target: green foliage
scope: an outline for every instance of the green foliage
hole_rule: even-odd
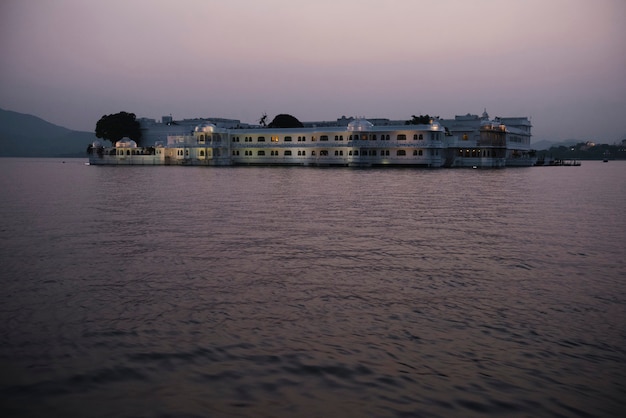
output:
[[[424,115],[418,115],[420,116],[413,115],[411,120],[405,122],[405,125],[415,125],[426,124],[430,124],[431,120],[435,119],[436,118],[430,116],[428,114]]]
[[[299,128],[304,126],[298,119],[291,115],[287,114],[278,114],[267,127],[272,128]]]
[[[139,144],[142,135],[139,122],[136,121],[136,116],[134,113],[120,112],[116,114],[104,115],[97,123],[95,131],[96,137],[109,140],[114,144],[117,141],[125,137],[127,137],[133,140]]]

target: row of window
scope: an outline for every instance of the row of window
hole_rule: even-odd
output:
[[[196,142],[199,144],[204,144],[210,142],[221,142],[221,135],[219,134],[209,135],[201,134],[196,136]]]
[[[390,150],[380,150],[378,154],[376,150],[363,150],[361,155],[370,156],[390,156]],[[477,150],[468,150],[464,152],[466,150],[459,150],[459,156],[477,156]],[[184,150],[180,149],[176,151],[178,156],[189,156],[189,149]],[[359,150],[348,150],[348,156],[359,156]],[[118,155],[131,155],[131,150],[118,150]],[[334,150],[334,156],[344,156],[344,150]],[[406,150],[396,150],[396,156],[406,156]],[[423,150],[413,150],[413,156],[423,156]],[[253,150],[244,150],[244,156],[253,156]],[[279,156],[279,150],[270,150],[270,156]],[[297,150],[297,156],[306,156],[306,150]],[[265,150],[258,150],[256,156],[266,156]],[[329,156],[328,150],[320,150],[320,156]],[[283,154],[285,156],[292,156],[292,150],[285,150]],[[233,156],[240,156],[240,150],[233,150]],[[200,158],[205,156],[205,150],[200,150],[199,153]],[[316,151],[312,149],[311,153],[312,157],[316,155]],[[211,152],[207,152],[206,156],[210,156]],[[137,152],[132,152],[132,155],[140,153]],[[480,156],[480,150],[478,150],[478,156]],[[488,152],[489,154],[489,150],[484,150]]]
[[[182,156],[189,157],[189,149],[177,149],[176,151],[176,155],[178,156]],[[201,149],[198,153],[199,157],[203,157],[207,156],[210,157],[212,154],[211,150],[207,150]],[[216,156],[219,156],[220,152],[218,148],[215,151]],[[162,154],[161,150],[157,150],[156,154]]]
[[[270,139],[271,142],[279,142],[279,136],[271,136]],[[306,136],[298,136],[297,139],[298,142],[302,142],[306,141]],[[244,142],[253,142],[253,137],[246,136],[244,138]],[[257,142],[265,142],[265,136],[257,136]],[[292,136],[285,136],[284,139],[285,142],[292,142]],[[232,137],[232,142],[241,142],[240,137]],[[316,136],[312,136],[311,138],[312,142],[316,140]],[[328,136],[321,136],[326,137],[326,141]]]
[[[371,149],[373,150],[362,150],[361,155],[366,156],[390,156],[390,150],[381,150],[379,151]],[[359,150],[349,150],[347,155],[352,156],[359,156]],[[396,156],[407,156],[406,150],[396,150]],[[413,156],[423,156],[423,150],[413,150]],[[344,156],[344,151],[342,150],[334,150],[334,156]],[[328,156],[329,154],[328,150],[319,150],[319,156]],[[265,156],[267,151],[259,149],[256,153],[257,156]],[[243,156],[252,156],[254,155],[252,150],[245,150]],[[279,156],[279,150],[270,150],[270,156]],[[297,150],[297,156],[306,156],[306,150]],[[292,150],[285,150],[283,153],[284,156],[292,156]],[[233,149],[232,154],[234,156],[239,156],[241,151]],[[312,150],[311,155],[316,157],[316,151]],[[438,150],[434,150],[433,155],[438,155]]]
[[[501,152],[497,152],[497,150],[485,149],[459,149],[457,155],[460,157],[498,157]]]
[[[184,156],[189,157],[189,149],[181,150],[183,149],[178,149],[177,151],[176,149],[176,154],[180,157],[184,155]],[[205,152],[202,148],[198,153],[199,156],[202,157],[206,156],[209,157],[211,156],[211,150],[207,150],[205,155]],[[157,151],[157,154],[161,154],[160,149],[158,153]]]
[[[349,141],[356,140],[390,140],[390,134],[382,134],[378,137],[377,134],[371,134],[363,133],[361,134],[356,134],[347,136]],[[430,140],[440,140],[440,132],[430,132]],[[424,135],[422,134],[413,134],[413,140],[424,140]],[[396,138],[398,140],[407,140],[407,134],[398,134]],[[344,136],[342,135],[334,135],[334,141],[344,141]],[[305,136],[297,136],[297,142],[305,142],[308,138]],[[320,141],[328,141],[330,136],[322,134],[319,138]],[[253,142],[253,137],[249,136],[244,137],[244,142]],[[292,142],[293,140],[291,136],[284,136],[284,142]],[[271,136],[271,142],[279,142],[279,136]],[[265,137],[262,136],[257,137],[257,142],[265,142]],[[232,142],[240,142],[240,137],[232,137]],[[311,136],[311,141],[315,142],[317,140],[316,136]]]

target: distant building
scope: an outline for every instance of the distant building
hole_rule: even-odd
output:
[[[170,114],[169,116],[162,116],[160,123],[155,120],[147,118],[138,118],[137,121],[139,122],[142,133],[142,143],[151,145],[158,144],[166,144],[169,136],[178,136],[191,135],[197,126],[207,123],[212,124],[219,128],[234,129],[251,126],[247,124],[242,124],[238,119],[214,118],[197,118],[178,120],[174,120]]]
[[[485,153],[485,146],[491,147],[491,153],[499,156],[506,161],[505,166],[528,165],[528,161],[535,159],[535,153],[531,148],[531,123],[528,117],[497,117],[491,120],[485,108],[481,116],[472,114],[458,115],[453,119],[438,119],[439,123],[446,129],[448,134],[459,139],[457,151],[461,156],[477,156],[480,148]]]
[[[525,117],[490,118],[486,111],[481,116],[469,114],[449,119],[430,118],[416,125],[384,118],[363,119],[343,116],[334,121],[306,122],[302,128],[270,128],[263,126],[242,124],[239,120],[219,118],[196,118],[176,121],[166,116],[161,123],[148,119],[139,119],[144,136],[142,143],[153,146],[131,149],[121,146],[106,148],[93,144],[90,154],[90,164],[213,165],[314,165],[379,166],[394,165],[433,167],[485,167],[532,166],[536,162],[535,153],[530,149],[531,127],[529,119]]]

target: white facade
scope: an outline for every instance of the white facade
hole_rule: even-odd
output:
[[[458,116],[453,120],[436,120],[420,125],[376,125],[362,118],[343,118],[341,124],[282,129],[242,126],[223,126],[203,120],[192,120],[199,123],[194,125],[179,123],[167,133],[162,123],[152,135],[156,146],[132,149],[93,147],[90,153],[90,164],[219,165],[303,165],[326,166],[386,166],[457,167],[504,167],[510,165],[529,166],[535,164],[530,149],[530,123],[527,118],[505,118],[490,120],[485,112],[481,118],[475,115]],[[511,128],[504,124],[504,120],[511,122]],[[144,137],[143,142],[150,142]]]

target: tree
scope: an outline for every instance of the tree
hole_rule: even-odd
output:
[[[421,116],[412,115],[412,119],[408,121],[405,122],[405,125],[414,125],[425,124],[429,124],[430,122],[433,118],[427,114],[425,115],[419,115]]]
[[[287,114],[278,114],[267,127],[272,128],[300,128],[304,126],[298,119],[291,115]]]
[[[120,112],[116,114],[104,115],[97,123],[95,131],[96,137],[109,140],[114,144],[117,141],[125,137],[128,137],[139,144],[142,135],[139,122],[136,119],[135,113]]]

